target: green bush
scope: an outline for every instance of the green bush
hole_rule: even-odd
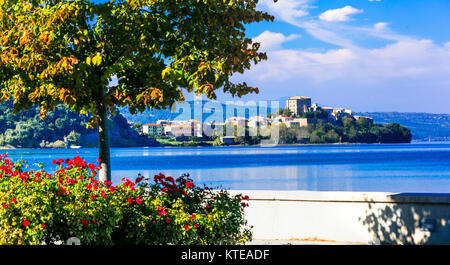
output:
[[[54,244],[76,236],[83,245],[141,244],[238,244],[251,240],[251,232],[244,217],[244,207],[249,205],[244,201],[249,198],[241,195],[231,196],[226,190],[214,190],[207,187],[196,187],[187,174],[175,179],[159,174],[151,180],[139,176],[133,181],[123,178],[121,184],[114,186],[110,183],[100,183],[96,177],[100,166],[89,164],[78,156],[73,159],[52,161],[57,165],[57,170],[51,174],[44,171],[42,163],[39,170],[27,170],[27,163],[23,161],[11,162],[6,155],[0,155],[0,234],[0,244]]]

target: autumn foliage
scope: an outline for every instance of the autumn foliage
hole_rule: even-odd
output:
[[[1,0],[0,8],[0,99],[6,100],[13,96],[15,112],[36,105],[40,105],[42,117],[61,102],[76,111],[97,114],[100,102],[113,112],[115,106],[129,106],[131,113],[148,108],[163,108],[183,99],[182,88],[214,98],[217,88],[238,96],[258,91],[245,83],[235,84],[229,80],[231,74],[249,69],[251,65],[265,59],[267,55],[258,51],[259,44],[246,37],[244,24],[273,20],[272,16],[256,9],[257,0],[200,0],[132,0],[121,1],[55,0],[48,1],[38,0]],[[118,83],[111,86],[110,82],[116,76]]]

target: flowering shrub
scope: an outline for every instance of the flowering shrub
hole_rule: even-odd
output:
[[[101,184],[96,177],[100,166],[88,163],[78,156],[73,159],[61,159],[52,161],[57,165],[57,170],[51,174],[44,171],[42,163],[37,170],[28,169],[25,161],[12,161],[5,155],[0,155],[0,240],[0,244],[53,244],[59,241],[65,242],[70,237],[78,237],[82,244],[231,244],[242,243],[251,239],[251,232],[244,217],[244,207],[248,206],[245,201],[249,198],[240,195],[232,196],[225,190],[214,190],[207,187],[197,187],[187,174],[176,179],[160,174],[151,179],[145,179],[140,175],[133,181],[123,178],[121,184],[113,186],[111,182]]]

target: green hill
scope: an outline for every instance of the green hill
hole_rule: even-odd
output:
[[[93,147],[97,146],[97,134],[96,129],[86,129],[85,126],[89,117],[72,112],[61,105],[54,110],[48,113],[47,117],[42,121],[39,117],[39,107],[33,107],[26,111],[23,111],[15,115],[12,112],[12,101],[0,103],[0,146],[10,146],[22,148],[57,147],[65,147],[64,139],[68,145],[80,145],[84,147]],[[131,128],[126,119],[118,112],[116,116],[109,115],[109,125],[111,146],[115,147],[130,146],[145,146],[154,144],[153,139],[141,135]]]
[[[441,114],[419,113],[384,112],[362,112],[357,115],[372,117],[376,123],[384,124],[393,123],[399,123],[411,130],[413,136],[413,140],[420,141],[450,141],[450,114]]]

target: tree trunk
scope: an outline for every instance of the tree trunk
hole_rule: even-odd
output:
[[[98,132],[98,141],[99,157],[101,160],[100,165],[101,163],[101,168],[99,172],[99,181],[103,182],[106,181],[111,181],[111,168],[110,153],[109,136],[107,122],[107,113],[105,104],[103,102],[99,102],[96,107],[97,111],[96,115]]]

